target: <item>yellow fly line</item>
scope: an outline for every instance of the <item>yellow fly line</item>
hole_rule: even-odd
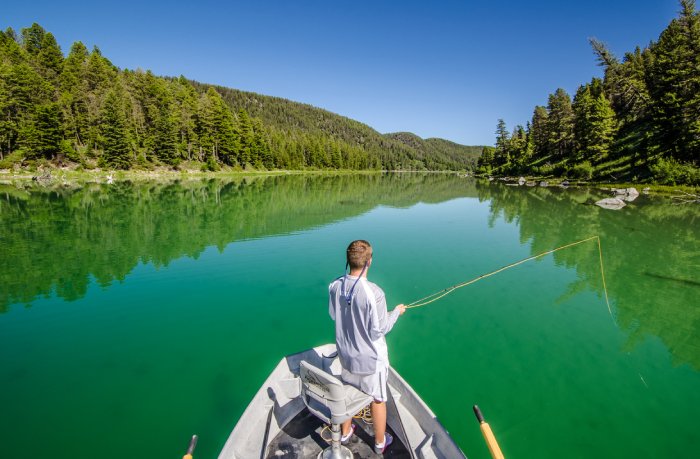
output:
[[[600,237],[596,235],[588,238],[565,245],[533,256],[521,260],[498,269],[494,271],[477,277],[468,281],[461,283],[455,285],[439,291],[406,305],[407,309],[415,308],[425,306],[442,298],[458,289],[474,283],[478,281],[519,265],[528,261],[536,259],[557,251],[590,241],[596,240],[598,245],[601,274],[605,299],[609,312],[612,318],[612,312],[609,302],[604,273],[602,251]]]

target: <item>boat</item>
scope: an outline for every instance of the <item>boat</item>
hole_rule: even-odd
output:
[[[280,459],[330,457],[341,457],[328,454],[331,448],[340,448],[339,441],[331,447],[331,432],[309,403],[309,398],[305,396],[309,386],[308,368],[313,368],[331,379],[340,379],[341,368],[335,344],[328,344],[284,357],[261,386],[235,426],[218,457],[222,459],[248,459],[269,458]],[[416,459],[457,459],[466,457],[431,410],[394,368],[390,367],[388,379],[387,430],[395,439],[385,453],[385,457]],[[371,423],[356,417],[353,421],[356,427],[355,433],[346,446],[353,458],[377,458],[382,456],[373,452],[374,435]],[[359,403],[369,403],[370,397],[349,386],[344,386],[366,398]],[[320,384],[314,378],[313,385]],[[301,376],[308,382],[305,386]]]

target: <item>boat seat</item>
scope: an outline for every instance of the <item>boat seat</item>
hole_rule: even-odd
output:
[[[320,454],[318,458],[341,458],[352,457],[352,453],[340,444],[340,425],[352,417],[373,400],[372,396],[364,393],[352,386],[344,384],[336,377],[302,360],[300,365],[301,394],[304,403],[311,413],[331,426],[332,445]]]

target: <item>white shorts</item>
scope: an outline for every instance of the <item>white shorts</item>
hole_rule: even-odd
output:
[[[378,369],[374,374],[366,375],[359,375],[351,373],[344,369],[342,369],[341,378],[344,382],[355,387],[361,391],[373,397],[376,402],[387,402],[387,383],[388,371],[387,367],[382,369]]]

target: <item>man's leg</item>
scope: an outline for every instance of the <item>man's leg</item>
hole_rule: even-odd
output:
[[[350,432],[352,421],[353,418],[350,418],[341,425],[342,436],[347,436]]]
[[[381,402],[373,401],[371,404],[371,411],[375,434],[375,442],[379,444],[383,443],[385,439],[386,421],[386,406],[385,402]]]

